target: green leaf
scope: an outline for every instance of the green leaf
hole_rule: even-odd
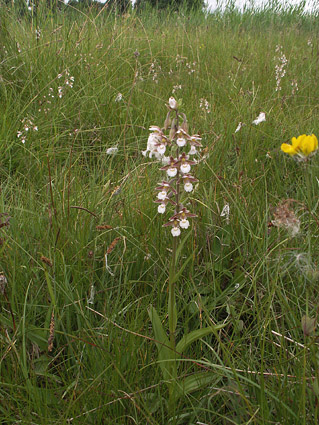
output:
[[[192,229],[191,231],[189,231],[186,235],[181,241],[176,251],[176,264],[178,260],[178,259],[185,244],[187,240],[192,233]]]
[[[182,353],[187,347],[197,340],[202,338],[205,336],[209,335],[210,333],[214,333],[225,326],[225,324],[220,325],[212,326],[211,326],[193,331],[183,336],[181,340],[177,343],[176,350],[178,353]]]
[[[188,394],[199,389],[204,386],[212,383],[217,384],[217,382],[221,380],[221,376],[217,375],[216,373],[208,372],[200,372],[190,376],[186,377],[182,382],[178,388],[179,396]]]
[[[158,356],[159,364],[161,368],[163,375],[164,379],[172,379],[172,363],[168,360],[175,360],[175,355],[174,351],[170,349],[170,344],[167,336],[164,330],[160,319],[154,307],[150,306],[148,309],[148,313],[151,321],[155,337],[155,341],[158,351]]]
[[[172,283],[174,283],[178,280],[185,268],[189,262],[193,257],[194,254],[192,253],[186,260],[182,265],[176,274],[175,273],[173,280],[172,278]]]

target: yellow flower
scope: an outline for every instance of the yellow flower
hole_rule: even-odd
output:
[[[298,138],[294,137],[291,139],[291,145],[284,143],[281,146],[281,150],[286,153],[292,156],[297,155],[302,159],[304,159],[314,152],[318,149],[318,141],[317,137],[313,134],[312,135],[308,135],[302,134]]]

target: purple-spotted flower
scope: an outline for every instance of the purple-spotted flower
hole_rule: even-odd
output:
[[[170,226],[172,236],[176,237],[180,236],[182,229],[188,229],[190,226],[189,218],[197,217],[181,205],[186,202],[187,194],[193,191],[194,185],[198,180],[191,174],[191,167],[199,162],[191,159],[191,155],[195,155],[201,147],[201,137],[197,134],[190,135],[186,115],[178,110],[179,106],[174,97],[170,97],[167,107],[168,111],[162,128],[154,125],[149,128],[150,134],[148,139],[146,151],[142,152],[144,156],[155,157],[162,162],[161,171],[165,171],[167,175],[167,179],[160,182],[156,188],[157,196],[155,201],[158,213],[163,215],[172,205],[175,210],[174,214],[164,226],[166,227]],[[167,131],[167,135],[163,134]],[[166,152],[170,151],[170,155]]]
[[[189,173],[191,169],[191,165],[195,165],[196,163],[195,161],[189,160],[189,157],[183,151],[182,155],[180,155],[179,159],[175,162],[175,166],[178,166],[180,171],[184,174],[188,174]]]
[[[181,176],[182,181],[184,186],[184,190],[187,192],[192,192],[193,188],[193,183],[199,182],[197,181],[199,180],[189,174],[185,174]]]
[[[157,196],[158,199],[163,201],[169,198],[169,193],[172,192],[176,194],[176,190],[171,186],[169,182],[166,181],[162,181],[162,183],[160,183],[158,187],[155,188],[155,190],[159,191],[158,195]]]
[[[156,126],[151,126],[149,129],[151,132],[148,138],[147,145],[147,149],[144,151],[142,151],[143,156],[147,157],[147,155],[149,151],[149,158],[152,158],[153,154],[158,160],[165,153],[167,141],[167,137],[165,136],[164,136],[163,132],[160,127]]]
[[[163,214],[165,213],[167,204],[170,203],[174,205],[176,203],[172,200],[167,197],[166,198],[162,200],[163,199],[158,199],[153,202],[160,204],[158,206],[158,212],[159,214]]]
[[[180,236],[181,232],[179,224],[179,220],[175,219],[173,220],[171,220],[167,223],[162,226],[165,227],[172,226],[171,233],[173,237],[177,237]]]
[[[172,157],[170,157],[170,159],[169,164],[161,168],[160,170],[166,171],[167,175],[170,177],[174,177],[177,175],[178,169],[175,164],[176,164],[176,159],[175,159]]]
[[[190,147],[191,147],[189,153],[188,151],[188,155],[194,155],[198,153],[197,149],[195,148],[201,148],[202,146],[203,145],[199,142],[202,140],[200,136],[196,134],[191,136],[189,141]]]

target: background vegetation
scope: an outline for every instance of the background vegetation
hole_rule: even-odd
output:
[[[318,134],[318,111],[319,21],[317,15],[306,15],[299,9],[248,9],[242,14],[231,7],[213,14],[146,11],[121,15],[93,9],[78,10],[69,5],[54,10],[41,3],[37,9],[24,12],[1,6],[0,49],[0,214],[0,272],[0,332],[1,420],[8,424],[210,424],[316,424],[318,411],[318,347],[317,343],[319,222],[318,209],[318,156],[303,165],[280,153],[280,144],[301,133]],[[181,100],[192,131],[202,134],[205,158],[198,167],[199,184],[191,199],[191,208],[199,217],[193,221],[192,233],[184,249],[185,258],[194,253],[178,282],[179,333],[216,323],[226,326],[214,335],[203,339],[186,352],[181,373],[185,376],[197,371],[214,372],[214,378],[201,390],[179,399],[176,419],[167,417],[167,390],[160,371],[147,308],[154,304],[166,328],[167,283],[171,240],[170,231],[162,228],[165,218],[157,214],[154,187],[163,178],[157,163],[140,155],[147,142],[149,125],[164,125],[167,99],[172,95]],[[300,231],[293,237],[287,228],[276,227],[270,222],[283,213],[300,221]],[[288,59],[277,92],[276,69],[282,62],[282,53]],[[267,120],[257,126],[251,123],[263,110]],[[220,214],[226,203],[230,209],[229,218]],[[117,146],[115,156],[106,150]],[[236,133],[239,122],[246,124]]]

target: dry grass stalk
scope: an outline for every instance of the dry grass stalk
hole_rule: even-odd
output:
[[[96,226],[96,230],[108,230],[113,228],[113,227],[109,225],[104,224],[102,225],[98,225]]]
[[[52,261],[48,258],[44,256],[41,256],[40,260],[44,263],[48,265],[49,267],[53,267],[53,265]]]
[[[50,326],[49,331],[48,346],[48,350],[50,353],[53,349],[54,336],[55,326],[55,322],[54,311],[53,309],[51,316]]]
[[[116,237],[118,238],[115,238],[109,246],[107,250],[107,255],[111,253],[117,244],[121,239],[121,237]]]

